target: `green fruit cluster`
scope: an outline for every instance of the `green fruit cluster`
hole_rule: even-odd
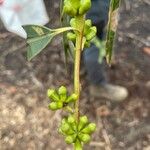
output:
[[[64,6],[63,8],[64,12],[70,16],[74,17],[74,16],[86,14],[85,13],[90,9],[91,5],[91,0],[64,0]]]
[[[91,40],[96,36],[96,34],[97,30],[95,26],[92,26],[92,23],[90,19],[88,19],[85,21],[84,30],[84,34],[83,32],[85,41],[85,47],[89,47],[90,45]],[[72,32],[68,32],[67,35],[68,40],[72,41],[74,44],[76,39],[76,34]],[[74,18],[73,17],[70,21],[70,23],[71,27],[76,28],[77,20]]]
[[[51,99],[51,103],[49,105],[49,109],[53,110],[57,110],[62,108],[68,105],[68,104],[77,100],[78,96],[75,94],[74,93],[69,96],[67,95],[67,91],[66,87],[62,86],[57,90],[52,89],[48,89],[47,94],[50,99]]]
[[[72,144],[72,142],[75,146],[77,150],[79,150],[82,148],[83,143],[87,143],[89,142],[91,138],[91,134],[95,131],[96,127],[97,126],[93,123],[89,123],[88,118],[85,116],[81,116],[79,119],[79,120],[78,124],[73,116],[68,116],[70,117],[66,118],[63,119],[59,128],[59,132],[65,136],[65,140],[67,144]],[[78,149],[77,148],[78,146]]]

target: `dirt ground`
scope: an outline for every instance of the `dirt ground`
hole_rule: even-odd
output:
[[[150,51],[150,2],[147,0],[123,0],[122,3],[120,13],[120,20],[115,49],[115,60],[111,68],[106,67],[108,78],[111,83],[122,85],[126,87],[129,91],[129,96],[125,102],[117,104],[109,102],[104,99],[95,99],[89,95],[89,84],[83,67],[81,72],[82,85],[81,112],[87,114],[92,121],[97,123],[98,129],[93,135],[92,142],[85,146],[85,150],[150,150],[150,97],[150,55],[148,54]],[[60,44],[61,38],[57,37],[50,46],[32,61],[27,63],[26,56],[26,44],[24,40],[13,34],[6,31],[2,25],[0,25],[0,108],[0,150],[68,150],[72,150],[72,147],[64,144],[63,139],[57,132],[57,128],[63,114],[61,111],[53,112],[48,110],[47,106],[49,101],[46,96],[46,89],[49,87],[58,87],[61,85],[66,85],[71,91],[72,87],[72,78],[64,69],[64,55]],[[50,17],[50,22],[48,26],[52,28],[59,26],[59,5],[58,0],[45,1]]]

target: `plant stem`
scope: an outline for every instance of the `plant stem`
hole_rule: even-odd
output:
[[[83,47],[82,48],[83,38],[84,27],[85,21],[85,16],[81,15],[83,16],[76,16],[76,29],[80,32],[76,32],[76,40],[75,55],[74,71],[74,92],[78,95],[78,99],[75,104],[75,114],[76,120],[77,122],[79,121],[79,117],[80,113],[79,110],[79,106],[80,90],[80,66],[81,54]]]

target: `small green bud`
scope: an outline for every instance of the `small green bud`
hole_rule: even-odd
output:
[[[77,100],[78,98],[78,97],[75,93],[73,94],[67,98],[66,103],[73,102]]]
[[[82,147],[82,146],[81,142],[77,139],[74,146],[75,146],[75,150],[83,150]]]
[[[80,116],[78,127],[78,131],[82,130],[87,124],[88,122],[88,118],[86,116],[82,116],[81,118]]]
[[[64,3],[64,6],[63,11],[70,16],[75,16],[77,13],[77,9],[74,8],[70,2],[71,1],[66,1],[68,2]]]
[[[87,134],[79,134],[78,136],[81,141],[85,143],[88,143],[90,140],[91,139],[89,135]]]
[[[88,31],[92,25],[92,21],[89,19],[88,18],[85,22],[84,32],[85,36],[88,32]]]
[[[59,101],[59,96],[56,91],[52,89],[48,89],[47,94],[48,97],[54,101]]]
[[[81,0],[80,4],[79,13],[81,15],[85,14],[90,8],[91,6],[91,0]]]
[[[70,135],[65,138],[65,142],[68,144],[70,144],[74,142],[76,138],[76,135]]]
[[[67,135],[71,135],[75,133],[73,129],[71,127],[66,133]]]
[[[75,118],[73,116],[69,116],[68,119],[68,123],[71,124],[75,123]]]
[[[96,129],[96,124],[95,123],[91,123],[85,127],[81,132],[86,134],[90,134],[94,132]]]
[[[67,97],[67,91],[66,87],[62,86],[58,89],[58,93],[60,97],[61,102],[62,101],[65,101]]]
[[[71,124],[67,124],[69,123],[65,120],[67,119],[63,119],[61,123],[60,130],[61,128],[61,131],[67,135],[75,134],[74,133],[74,132],[70,125]]]
[[[74,117],[73,116],[69,116],[68,118],[68,122],[73,130],[76,131],[77,129],[77,125]]]
[[[94,25],[93,28],[92,26],[86,35],[86,39],[89,41],[91,40],[95,37],[97,30],[97,29]]]
[[[76,19],[74,18],[73,17],[70,21],[70,23],[71,27],[76,28]]]
[[[90,47],[90,42],[88,41],[85,42],[85,46],[86,48]]]
[[[61,102],[51,102],[49,105],[49,109],[54,110],[52,111],[59,109],[61,109],[63,107],[63,103]]]
[[[70,128],[70,125],[67,123],[65,123],[61,125],[60,128],[62,131],[62,132],[67,133],[67,132]]]
[[[55,102],[51,102],[49,105],[49,109],[53,110],[53,111],[58,109],[57,103]]]
[[[63,102],[57,102],[57,108],[60,109],[63,107]]]
[[[89,19],[88,18],[85,22],[86,25],[90,27],[92,26],[92,21]]]
[[[72,41],[75,42],[76,39],[76,35],[74,33],[70,32],[68,33],[67,34],[67,38]]]

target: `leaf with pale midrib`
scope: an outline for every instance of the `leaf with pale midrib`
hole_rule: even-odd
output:
[[[66,27],[53,30],[45,27],[44,26],[34,25],[27,25],[23,26],[23,27],[27,34],[27,42],[29,46],[28,45],[27,56],[28,60],[30,60],[36,56],[38,54],[50,43],[54,36],[56,36],[56,35],[69,30],[73,30],[74,29],[70,27]]]

